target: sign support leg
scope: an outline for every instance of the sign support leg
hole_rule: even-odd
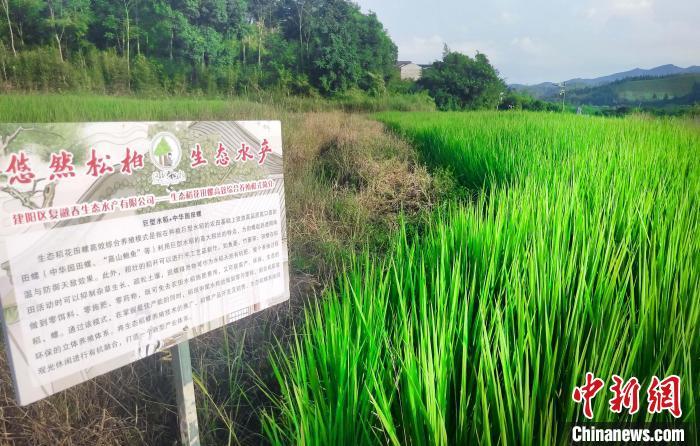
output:
[[[190,354],[189,341],[186,340],[171,348],[173,360],[172,364],[173,368],[178,408],[179,423],[181,442],[183,446],[200,446],[196,404]]]

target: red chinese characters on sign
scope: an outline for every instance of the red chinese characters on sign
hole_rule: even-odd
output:
[[[144,159],[143,155],[138,153],[135,151],[131,152],[130,148],[127,147],[125,156],[121,163],[121,173],[127,175],[132,175],[133,171],[142,169],[144,166]]]
[[[673,375],[661,380],[657,376],[652,377],[651,383],[647,392],[648,396],[648,413],[660,413],[666,410],[670,412],[675,418],[679,418],[682,414],[680,402],[680,377]]]
[[[614,395],[609,401],[610,410],[615,413],[621,413],[623,408],[628,409],[628,414],[634,414],[638,412],[639,408],[639,393],[641,385],[635,376],[625,383],[623,379],[617,375],[613,375],[612,378],[614,383],[610,388]]]
[[[255,157],[250,153],[251,149],[250,146],[248,146],[244,143],[241,144],[241,149],[237,150],[237,155],[235,159],[236,161],[245,162],[249,159],[253,159]]]
[[[19,153],[12,153],[11,156],[9,165],[5,172],[8,176],[8,183],[11,185],[15,183],[27,184],[31,183],[35,176],[29,165],[29,159],[24,151],[19,151]]]
[[[595,396],[604,388],[604,380],[594,377],[593,373],[588,372],[586,375],[586,381],[585,385],[579,387],[575,387],[572,396],[574,401],[578,403],[584,402],[584,407],[583,412],[585,417],[589,419],[593,419],[592,401]]]
[[[241,143],[241,148],[237,150],[234,159],[225,145],[220,142],[216,151],[215,164],[219,167],[226,167],[231,165],[233,161],[244,163],[257,157],[257,162],[260,166],[265,163],[269,154],[273,152],[267,139],[263,139],[260,151],[256,153],[247,143]],[[9,164],[4,171],[8,178],[8,184],[30,184],[36,177],[29,163],[29,158],[24,151],[11,154]],[[49,181],[76,176],[73,153],[61,149],[58,153],[51,153],[49,163]],[[85,165],[87,168],[86,175],[98,177],[115,172],[115,167],[110,163],[111,155],[98,156],[96,149],[92,148],[89,153],[88,159]],[[144,155],[127,147],[120,162],[120,174],[131,175],[136,171],[144,168]],[[194,169],[208,164],[208,160],[204,157],[204,152],[200,144],[196,144],[190,154],[190,167]]]
[[[224,145],[220,141],[217,151],[215,159],[215,163],[217,166],[224,167],[228,166],[230,163],[230,157],[227,150]]]
[[[49,179],[51,182],[55,179],[66,178],[75,176],[73,161],[73,154],[62,149],[58,154],[54,153],[50,153],[50,159],[49,168],[51,172]]]
[[[95,149],[91,149],[89,158],[86,164],[88,170],[86,174],[95,177],[99,177],[104,175],[108,173],[114,173],[114,168],[107,163],[111,158],[108,154],[103,158],[97,156]]]
[[[682,414],[680,399],[681,382],[680,377],[673,375],[661,380],[654,375],[647,390],[648,402],[647,412],[651,414],[660,413],[667,411],[676,418],[680,418]],[[609,400],[609,409],[615,413],[621,413],[625,408],[631,416],[638,412],[640,407],[639,394],[642,386],[636,376],[625,382],[623,378],[617,375],[612,376],[613,383],[610,389],[614,396]],[[572,398],[577,403],[584,403],[583,413],[586,418],[592,419],[593,415],[592,408],[592,400],[604,386],[604,381],[595,377],[590,371],[586,376],[585,385],[574,388]]]
[[[196,144],[194,149],[192,149],[190,156],[191,164],[190,162],[190,167],[194,169],[204,165],[208,164],[208,161],[204,158],[202,149],[200,144]]]
[[[258,162],[258,164],[262,165],[265,161],[267,156],[267,154],[272,152],[272,150],[269,146],[269,143],[267,139],[264,139],[262,143],[261,149],[259,153],[260,158]]]

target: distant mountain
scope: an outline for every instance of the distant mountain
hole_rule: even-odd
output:
[[[700,74],[700,66],[691,66],[686,68],[682,68],[672,64],[668,64],[649,69],[645,69],[637,68],[627,71],[590,79],[576,78],[565,81],[568,90],[579,89],[589,87],[595,87],[604,85],[629,78],[648,77],[660,77],[683,74]],[[559,94],[560,88],[557,83],[549,82],[545,82],[535,85],[513,84],[509,86],[514,90],[528,93],[534,97],[540,99],[544,99],[551,98]]]
[[[662,76],[651,76],[647,74],[640,77],[625,78],[594,86],[581,86],[571,89],[568,83],[566,90],[566,103],[573,105],[584,105],[618,107],[624,106],[631,107],[651,107],[684,106],[700,103],[700,72],[696,73],[685,73]],[[560,95],[561,87],[551,83],[540,84],[540,92],[542,101],[559,102],[563,99]]]
[[[680,74],[691,74],[700,73],[700,66],[691,66],[686,68],[682,68],[672,64],[667,64],[650,69],[643,69],[637,68],[627,71],[591,79],[585,79],[577,78],[566,81],[567,86],[568,85],[598,86],[624,79],[636,77],[659,77]]]
[[[581,104],[605,106],[643,106],[690,105],[700,102],[700,73],[683,73],[663,76],[650,76],[627,78],[596,86],[572,89],[567,92],[567,101],[573,104],[583,105]]]

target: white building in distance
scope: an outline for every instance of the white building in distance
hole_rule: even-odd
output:
[[[411,80],[416,81],[421,78],[422,70],[421,66],[410,61],[398,61],[397,66],[400,71],[400,76],[401,80]]]

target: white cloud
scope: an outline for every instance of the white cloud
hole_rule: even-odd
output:
[[[441,55],[445,41],[440,35],[433,35],[429,37],[414,37],[406,42],[397,42],[400,49],[400,59],[409,60],[419,63],[429,63]]]
[[[542,55],[546,50],[546,46],[542,43],[528,36],[522,37],[517,37],[511,40],[511,45],[515,47],[520,51],[526,53],[530,55]]]
[[[502,24],[511,25],[517,22],[519,18],[518,16],[508,11],[502,11],[500,15],[500,21]]]
[[[646,12],[651,10],[653,5],[653,0],[610,0],[611,9],[618,14],[623,15],[634,15]]]
[[[582,15],[589,19],[594,21],[605,22],[613,18],[649,18],[653,16],[654,10],[654,0],[595,0],[590,2],[590,6],[582,9]]]

